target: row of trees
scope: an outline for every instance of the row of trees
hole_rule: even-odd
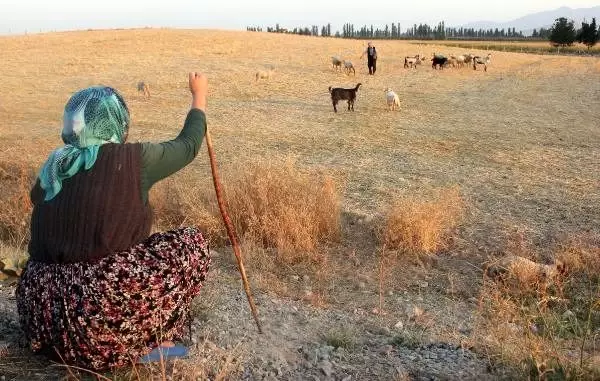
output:
[[[364,24],[360,29],[349,23],[344,24],[341,31],[336,31],[334,35],[331,30],[331,23],[320,28],[317,26],[296,28],[292,29],[283,28],[278,24],[274,27],[267,27],[265,31],[275,33],[285,33],[316,36],[347,38],[392,39],[432,39],[432,40],[477,38],[484,39],[505,39],[526,38],[521,31],[517,32],[515,28],[503,29],[492,29],[456,28],[446,28],[443,21],[432,27],[427,24],[415,24],[410,28],[402,32],[400,23],[386,24],[384,28],[376,28],[372,25],[368,26]],[[262,32],[263,27],[247,27],[247,31]]]
[[[561,46],[571,45],[576,41],[585,44],[590,48],[596,44],[600,38],[600,28],[597,28],[595,17],[590,24],[583,21],[581,29],[576,29],[573,21],[565,18],[558,18],[550,30],[546,28],[534,29],[531,36],[526,36],[515,28],[501,29],[446,28],[443,21],[433,27],[426,24],[416,24],[402,32],[400,23],[392,23],[390,27],[387,23],[383,29],[365,26],[358,28],[349,23],[344,24],[341,32],[337,31],[332,36],[331,23],[321,27],[316,26],[291,29],[281,28],[279,24],[274,27],[267,27],[267,32],[278,33],[289,33],[303,35],[346,38],[391,39],[431,39],[435,40],[452,39],[524,39],[529,38],[533,39],[550,40],[554,45]],[[247,27],[247,31],[263,32],[262,27]]]
[[[558,18],[551,29],[549,39],[554,45],[561,46],[570,46],[576,41],[585,44],[589,49],[595,45],[600,39],[600,29],[596,24],[596,20],[594,17],[591,23],[583,22],[581,28],[578,30],[576,29],[573,21],[565,18]]]

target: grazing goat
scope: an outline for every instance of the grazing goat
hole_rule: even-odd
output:
[[[353,65],[351,61],[343,60],[344,69],[347,75],[351,74],[350,73],[351,70],[355,76],[356,75],[354,66]]]
[[[472,62],[474,55],[472,54],[464,54],[465,60],[465,64],[470,64]]]
[[[450,67],[456,68],[458,65],[458,61],[456,57],[452,55],[451,55],[446,64],[448,66],[452,66]]]
[[[150,93],[149,86],[148,84],[142,81],[140,81],[139,83],[138,81],[137,88],[138,92],[143,92],[144,96],[149,98],[150,97]]]
[[[455,56],[457,66],[459,67],[463,67],[465,64],[466,57],[464,55],[460,55],[456,57]]]
[[[346,100],[348,105],[348,111],[354,111],[354,104],[356,97],[357,92],[362,83],[358,83],[355,88],[350,89],[340,88],[334,88],[330,86],[329,89],[334,110],[337,114],[337,103],[341,100]]]
[[[388,88],[384,90],[386,94],[386,100],[388,108],[390,111],[394,111],[400,107],[400,101],[398,96],[392,89]]]
[[[420,55],[417,54],[416,56],[407,56],[405,57],[404,68],[413,68],[413,66],[416,70],[416,66],[421,64],[421,60]]]
[[[473,69],[475,70],[477,69],[477,65],[484,65],[484,71],[487,71],[487,66],[491,61],[491,53],[484,58],[477,56],[473,57]]]
[[[342,68],[342,61],[339,57],[335,56],[333,56],[332,59],[332,69],[337,70],[339,69],[341,72]]]
[[[274,68],[270,68],[269,70],[260,70],[256,72],[255,76],[255,80],[258,81],[261,79],[269,79],[273,76],[274,72]]]
[[[443,56],[435,55],[434,56],[431,60],[432,62],[432,68],[435,69],[439,66],[440,69],[443,69],[446,64],[447,66],[448,60],[448,58]]]

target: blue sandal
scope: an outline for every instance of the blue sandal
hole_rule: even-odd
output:
[[[138,363],[147,363],[160,362],[162,357],[164,361],[175,358],[187,358],[189,351],[186,347],[181,344],[176,344],[172,347],[166,347],[160,346],[154,349],[148,354],[142,357],[138,361]]]

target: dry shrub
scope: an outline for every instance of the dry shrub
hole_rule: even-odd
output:
[[[591,276],[600,274],[600,236],[581,235],[572,238],[564,245],[560,247],[555,260],[563,267],[566,272],[573,273],[582,273]]]
[[[190,172],[186,170],[175,176],[158,183],[150,192],[150,202],[154,211],[155,221],[155,230],[172,229],[191,225],[196,226],[204,232],[212,245],[224,244],[226,236],[222,221],[219,214],[211,181],[201,181]]]
[[[228,178],[225,185],[230,214],[239,234],[246,240],[251,240],[266,248],[276,248],[280,260],[286,263],[295,263],[306,259],[306,255],[315,260],[320,244],[338,240],[340,236],[341,201],[338,187],[332,178],[314,173],[302,173],[290,160],[281,165],[264,162],[250,164]]]
[[[305,253],[316,254],[319,244],[338,240],[340,236],[341,201],[338,187],[332,178],[314,173],[302,173],[290,160],[281,165],[260,162],[247,165],[241,170],[235,171],[223,179],[225,198],[230,216],[242,241],[252,242],[254,246],[269,249],[275,249],[287,263],[294,263],[302,259]],[[156,228],[170,228],[191,225],[197,225],[210,236],[212,242],[225,243],[226,235],[216,201],[211,179],[200,180],[187,170],[176,176],[159,183],[151,192],[150,199],[155,212]]]
[[[20,162],[4,160],[0,162],[0,202],[2,206],[2,213],[0,213],[0,240],[22,248],[27,243],[29,235],[29,222],[32,209],[32,205],[30,199],[30,191],[35,181],[36,174],[34,168],[25,162]]]
[[[334,271],[327,254],[330,248],[326,244],[339,240],[341,232],[341,204],[339,188],[331,177],[313,171],[301,172],[291,160],[280,164],[260,162],[242,166],[241,170],[226,168],[222,171],[225,197],[229,213],[240,239],[243,254],[253,282],[261,289],[280,295],[293,295],[306,298],[314,304],[322,306]],[[155,229],[168,229],[186,225],[195,225],[207,233],[211,244],[218,246],[228,242],[216,201],[211,179],[201,179],[191,171],[186,170],[158,184],[149,195],[155,214]],[[301,274],[310,275],[310,281],[298,287],[289,286],[289,275]]]
[[[578,237],[558,246],[555,257],[555,263],[551,265],[535,265],[529,260],[517,260],[510,266],[506,266],[506,272],[500,277],[493,279],[485,277],[481,293],[477,328],[474,334],[480,350],[486,352],[494,362],[517,365],[527,378],[543,380],[599,379],[600,370],[592,364],[600,343],[600,271],[600,240],[588,237]],[[538,271],[542,268],[552,268],[556,270],[551,277]]]
[[[399,250],[417,255],[424,254],[434,254],[447,247],[449,235],[460,222],[464,206],[464,202],[460,195],[458,186],[437,191],[429,201],[421,198],[403,197],[395,202],[385,217],[380,233],[382,243],[391,250]]]

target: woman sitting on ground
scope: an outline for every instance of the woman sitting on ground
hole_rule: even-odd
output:
[[[31,221],[30,259],[17,288],[17,305],[22,327],[33,351],[48,354],[65,363],[97,370],[149,361],[168,353],[184,355],[187,349],[172,342],[182,338],[192,299],[199,293],[210,263],[208,243],[196,228],[187,228],[150,235],[152,224],[152,212],[148,202],[148,192],[153,185],[188,165],[197,155],[206,131],[207,78],[202,74],[190,73],[189,84],[192,95],[192,105],[182,130],[176,139],[161,143],[126,143],[130,121],[129,111],[123,99],[114,89],[107,87],[91,87],[75,93],[65,106],[62,138],[66,145],[50,154],[30,195],[34,206]]]

